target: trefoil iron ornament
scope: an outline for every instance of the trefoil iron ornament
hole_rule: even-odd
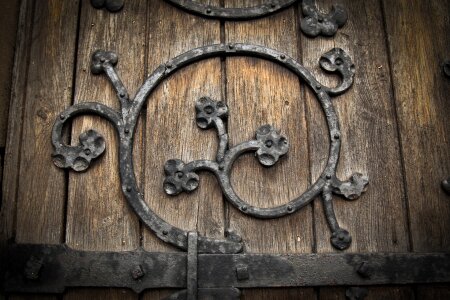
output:
[[[191,0],[167,0],[165,1],[186,11],[203,17],[224,20],[230,20],[234,21],[261,18],[275,13],[296,3],[301,2],[301,8],[303,15],[300,26],[304,34],[313,37],[320,35],[327,36],[334,36],[339,28],[345,25],[348,17],[346,9],[340,5],[333,5],[330,13],[323,13],[318,10],[313,0],[274,0],[257,6],[241,8],[235,8],[217,7],[201,3]],[[116,12],[123,8],[124,0],[91,0],[92,6],[96,8],[105,8],[112,12]]]
[[[351,58],[341,49],[335,48],[321,56],[319,63],[325,71],[338,73],[343,79],[336,87],[327,87],[318,82],[308,70],[286,54],[261,46],[246,44],[216,44],[191,50],[172,59],[157,68],[146,80],[133,99],[129,98],[128,93],[114,67],[118,61],[117,54],[105,51],[96,51],[92,57],[91,71],[95,74],[105,73],[115,89],[121,108],[119,112],[98,102],[84,102],[73,105],[60,114],[56,120],[52,131],[53,159],[55,165],[61,168],[71,168],[76,171],[83,171],[88,168],[92,160],[100,156],[105,150],[105,139],[94,130],[88,130],[79,136],[79,146],[64,145],[62,134],[63,125],[73,117],[83,114],[97,114],[109,120],[115,128],[119,137],[119,167],[122,190],[129,204],[145,225],[151,229],[161,240],[187,251],[188,247],[188,232],[167,223],[148,207],[137,184],[133,168],[133,159],[132,154],[134,133],[139,115],[145,102],[160,82],[181,68],[194,62],[216,56],[252,56],[276,62],[292,71],[310,87],[318,99],[326,117],[329,133],[330,147],[327,165],[318,179],[301,195],[283,205],[269,208],[261,208],[250,205],[235,193],[230,183],[230,171],[235,160],[245,152],[254,151],[260,163],[268,167],[274,164],[288,151],[289,141],[270,125],[263,125],[257,131],[255,140],[245,142],[228,149],[228,139],[224,124],[229,109],[225,104],[206,97],[199,99],[196,104],[197,126],[205,129],[213,127],[218,131],[219,145],[216,161],[201,160],[185,163],[180,160],[169,160],[165,165],[166,177],[163,184],[164,189],[167,194],[173,195],[194,190],[198,185],[198,171],[206,170],[213,173],[217,178],[222,190],[228,201],[243,213],[258,218],[278,218],[294,213],[311,202],[315,197],[321,195],[327,220],[332,233],[331,242],[334,247],[342,250],[350,247],[351,237],[348,231],[340,227],[334,213],[332,201],[332,193],[338,194],[350,200],[358,198],[368,185],[368,178],[358,173],[354,174],[349,181],[341,181],[336,176],[336,169],[339,157],[341,137],[337,116],[330,97],[338,95],[349,89],[352,84],[355,70]],[[221,241],[198,235],[197,253],[237,253],[243,250],[242,239],[234,234]]]

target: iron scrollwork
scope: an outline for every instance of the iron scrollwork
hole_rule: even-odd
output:
[[[258,218],[277,218],[294,213],[312,201],[316,196],[321,195],[323,199],[325,214],[332,232],[331,243],[338,249],[347,249],[351,242],[351,236],[346,230],[340,227],[335,216],[332,203],[332,193],[337,194],[351,200],[358,198],[365,189],[369,178],[358,173],[354,174],[349,181],[340,181],[336,176],[336,168],[339,157],[341,137],[337,116],[330,97],[343,93],[352,85],[354,74],[354,66],[350,58],[342,49],[335,48],[321,56],[319,63],[324,70],[341,74],[342,80],[337,87],[327,87],[319,83],[307,69],[293,59],[284,54],[266,47],[246,44],[216,44],[195,49],[187,52],[158,67],[146,80],[133,99],[129,98],[128,93],[114,67],[118,60],[117,55],[106,51],[98,51],[93,54],[91,70],[94,74],[105,73],[115,89],[121,108],[119,112],[97,102],[85,102],[76,104],[63,111],[55,122],[52,134],[52,141],[54,149],[53,160],[57,167],[83,171],[89,167],[90,163],[105,151],[105,142],[103,137],[94,130],[88,130],[79,136],[79,145],[72,146],[63,144],[62,132],[63,126],[69,119],[82,114],[97,114],[110,121],[114,126],[120,139],[119,152],[119,165],[122,190],[129,204],[144,223],[163,241],[185,250],[188,248],[188,232],[167,223],[152,211],[146,203],[137,185],[133,167],[132,153],[134,133],[138,117],[145,102],[158,84],[177,70],[194,62],[214,56],[252,56],[274,61],[289,69],[310,86],[320,103],[327,119],[330,141],[330,153],[326,167],[316,182],[301,195],[285,204],[276,207],[264,208],[252,206],[238,196],[233,189],[230,182],[230,171],[235,160],[245,152],[254,151],[260,163],[267,167],[274,165],[289,149],[289,141],[271,125],[263,125],[256,132],[256,139],[228,148],[228,136],[224,125],[229,109],[225,103],[215,101],[205,96],[196,102],[197,125],[201,128],[206,129],[214,127],[218,134],[219,144],[216,161],[202,160],[186,163],[176,159],[167,161],[165,165],[166,176],[163,186],[166,193],[172,195],[191,191],[197,188],[199,178],[197,172],[204,170],[211,172],[216,176],[223,192],[229,202],[243,213]],[[217,240],[198,235],[198,253],[237,253],[242,251],[242,242],[240,238],[233,235],[224,240]]]
[[[299,1],[297,0],[274,0],[267,3],[252,7],[236,8],[217,7],[189,0],[165,0],[169,3],[186,11],[203,17],[212,18],[223,20],[245,20],[258,18],[270,15],[290,6]],[[334,36],[340,26],[341,27],[346,23],[348,16],[344,7],[340,5],[334,5],[329,13],[323,13],[318,10],[313,0],[302,0],[301,8],[303,15],[300,26],[304,34],[313,37],[320,35],[327,36]],[[96,8],[105,8],[112,12],[120,11],[124,4],[124,0],[91,0],[92,5]]]

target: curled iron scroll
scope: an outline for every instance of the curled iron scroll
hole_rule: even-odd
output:
[[[238,8],[218,7],[205,4],[191,0],[165,0],[169,3],[186,11],[203,17],[212,18],[223,20],[245,20],[258,18],[270,15],[299,2],[299,0],[273,0],[257,6]],[[346,23],[348,17],[345,8],[339,5],[334,5],[329,13],[321,13],[314,4],[314,0],[302,0],[301,9],[302,7],[303,18],[301,21],[301,29],[307,36],[315,37],[319,35],[328,36],[333,36],[337,31],[341,27]],[[112,12],[116,12],[123,8],[124,0],[91,0],[91,4],[96,8],[105,8]]]
[[[151,229],[161,240],[185,250],[188,245],[188,232],[169,224],[154,213],[144,200],[135,178],[132,153],[134,133],[138,117],[145,102],[160,82],[181,68],[197,61],[216,56],[252,56],[273,61],[289,69],[305,82],[313,91],[321,105],[327,120],[330,142],[329,157],[326,167],[316,182],[301,195],[283,205],[270,208],[260,208],[252,206],[237,196],[230,183],[230,172],[234,161],[244,152],[255,151],[259,162],[268,167],[274,164],[288,151],[289,145],[287,138],[282,135],[271,125],[263,125],[257,130],[255,140],[244,142],[230,149],[224,123],[230,110],[225,103],[215,101],[207,97],[198,100],[196,105],[197,123],[201,129],[216,128],[219,138],[219,148],[215,161],[202,160],[185,163],[178,159],[169,160],[165,166],[166,177],[163,186],[166,193],[173,195],[194,190],[198,185],[198,171],[206,170],[213,173],[217,178],[224,194],[228,200],[243,213],[259,218],[278,218],[295,212],[309,203],[318,195],[322,196],[325,214],[332,232],[331,243],[338,249],[347,249],[351,242],[350,234],[337,223],[332,204],[332,193],[338,194],[350,200],[357,199],[365,189],[369,178],[356,173],[347,181],[340,181],[336,176],[336,168],[339,157],[341,137],[338,121],[330,96],[338,95],[349,89],[352,84],[354,75],[354,66],[349,56],[341,49],[335,48],[324,54],[319,61],[322,68],[330,72],[335,72],[341,75],[343,81],[336,87],[327,87],[318,82],[310,72],[292,58],[280,52],[261,46],[246,44],[216,44],[191,50],[172,59],[159,67],[151,74],[140,88],[133,100],[130,98],[114,67],[118,59],[113,52],[99,51],[93,53],[91,71],[96,74],[104,72],[116,90],[121,107],[120,111],[116,111],[99,103],[87,102],[74,105],[62,112],[56,120],[52,131],[53,157],[55,165],[61,168],[71,168],[76,171],[86,170],[92,161],[105,151],[105,139],[93,129],[79,135],[80,144],[75,146],[64,145],[62,135],[62,127],[69,119],[82,114],[97,114],[109,120],[115,128],[119,137],[119,166],[122,190],[129,204],[145,225]],[[223,240],[217,240],[198,236],[198,253],[237,253],[243,250],[240,237],[231,236]]]

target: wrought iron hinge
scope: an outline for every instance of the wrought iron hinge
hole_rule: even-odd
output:
[[[62,245],[13,245],[9,247],[5,262],[7,272],[3,281],[5,292],[48,293],[62,293],[68,287],[106,287],[129,288],[138,293],[146,289],[163,288],[182,289],[171,296],[167,299],[207,299],[238,300],[240,293],[239,289],[264,287],[269,288],[279,287],[352,286],[359,288],[348,289],[347,294],[348,299],[362,299],[364,292],[361,286],[431,283],[442,283],[450,281],[450,253],[372,253],[286,254],[200,254],[195,250],[197,234],[192,232],[188,234],[189,252],[153,253],[140,249],[133,251],[115,252],[77,251]]]
[[[266,4],[262,4],[258,6],[242,8],[233,8],[217,7],[189,0],[164,0],[186,11],[203,17],[212,18],[223,20],[245,20],[258,18],[270,15],[288,7],[300,1],[298,0],[274,0]],[[340,5],[334,5],[329,13],[321,13],[314,4],[314,0],[302,0],[301,5],[303,16],[301,23],[301,29],[307,36],[315,37],[319,35],[328,36],[333,36],[341,26],[342,27],[346,22],[348,17],[346,9]],[[122,9],[125,0],[91,0],[92,5],[96,8],[105,8],[112,12],[116,12]]]

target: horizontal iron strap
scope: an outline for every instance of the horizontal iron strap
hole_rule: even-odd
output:
[[[237,288],[268,287],[356,285],[370,285],[450,282],[450,253],[383,253],[363,254],[338,253],[334,254],[304,254],[286,255],[242,254],[224,255],[198,254],[198,288],[233,287]],[[130,288],[137,292],[151,288],[186,288],[187,253],[152,253],[141,250],[125,252],[105,252],[77,251],[62,245],[14,245],[9,248],[7,260],[7,272],[5,280],[5,291],[60,293],[67,287],[113,287]]]

